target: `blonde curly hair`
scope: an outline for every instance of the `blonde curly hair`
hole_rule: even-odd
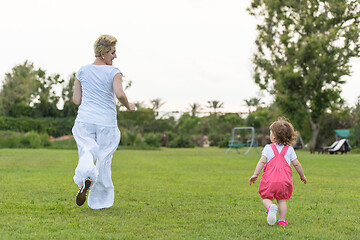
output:
[[[287,120],[284,118],[279,118],[278,120],[272,123],[270,127],[269,127],[272,132],[276,142],[277,143],[284,145],[288,145],[292,146],[296,144],[296,141],[298,134],[294,129],[293,125]]]
[[[111,47],[116,45],[117,41],[118,40],[114,37],[110,35],[105,34],[103,35],[102,35],[95,41],[94,46],[95,57],[101,57],[101,53],[102,54],[108,53],[111,49]]]

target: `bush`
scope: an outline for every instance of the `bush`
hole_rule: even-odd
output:
[[[218,147],[221,148],[228,148],[229,146],[229,140],[223,140],[219,142],[218,143]]]
[[[0,117],[0,130],[9,131],[20,132],[24,133],[33,131],[39,133],[45,133],[48,135],[55,137],[60,137],[60,136],[72,134],[72,128],[74,121],[74,117],[64,118],[40,118],[20,117],[16,118],[10,117]]]
[[[50,147],[52,144],[49,138],[50,137],[45,134],[40,135],[37,133],[33,131],[25,134],[23,133],[7,131],[3,131],[1,132],[0,133],[1,138],[0,141],[0,148],[35,148]]]
[[[20,133],[14,132],[1,132],[0,147],[3,148],[19,148],[22,146],[21,142],[22,138]]]
[[[129,130],[123,129],[125,130],[121,130],[121,134],[120,145],[125,146],[137,146],[142,144],[142,139],[141,141],[140,135],[137,130]]]
[[[168,147],[170,142],[174,140],[175,136],[175,133],[171,131],[166,131],[165,133],[161,135],[161,146]]]
[[[209,136],[210,144],[210,146],[219,146],[219,148],[221,143],[221,146],[224,146],[226,141],[226,145],[227,147],[228,143],[231,139],[230,133],[222,135],[220,134],[211,133]]]
[[[51,143],[50,138],[47,134],[40,134],[39,136],[41,141],[41,145],[46,148],[49,147],[53,146],[52,145],[52,141]]]
[[[29,148],[38,148],[42,147],[41,145],[41,141],[40,137],[37,133],[32,131],[33,132],[26,133],[24,137],[22,137],[21,141],[22,147]]]
[[[77,149],[77,145],[75,140],[73,139],[64,139],[66,140],[61,140],[52,142],[49,148],[56,149]]]
[[[195,146],[191,141],[190,139],[183,136],[180,136],[174,139],[174,140],[170,142],[169,147],[172,148],[194,148]]]
[[[161,146],[160,137],[158,134],[150,133],[146,135],[144,141],[147,145],[154,147],[159,147]]]

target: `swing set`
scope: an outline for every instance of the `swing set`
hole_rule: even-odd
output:
[[[235,149],[239,154],[238,148],[247,147],[248,147],[247,152],[246,150],[245,154],[248,154],[251,148],[254,147],[255,147],[256,152],[259,154],[259,153],[256,147],[258,145],[256,140],[255,139],[255,132],[254,127],[236,127],[232,129],[232,137],[230,141],[229,142],[228,147],[229,147],[227,151],[226,150],[226,155],[230,150],[231,148],[235,148]],[[244,143],[237,138],[236,132],[243,130],[251,130],[251,138],[250,138]]]

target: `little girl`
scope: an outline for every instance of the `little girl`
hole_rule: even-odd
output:
[[[277,209],[279,213],[278,225],[287,225],[286,215],[287,211],[286,200],[290,199],[293,190],[292,177],[292,170],[290,163],[296,168],[302,182],[303,181],[306,185],[307,181],[300,163],[297,159],[294,149],[291,145],[294,145],[296,140],[297,135],[291,123],[283,119],[280,119],[271,124],[270,129],[270,139],[272,143],[265,146],[263,150],[262,155],[258,163],[253,175],[249,180],[250,185],[255,182],[262,169],[264,168],[259,188],[259,193],[263,201],[264,206],[267,210],[267,221],[269,225],[274,225],[276,222]],[[272,202],[274,197],[277,201],[279,208]]]

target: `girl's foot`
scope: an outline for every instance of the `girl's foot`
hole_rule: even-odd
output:
[[[76,202],[78,206],[82,206],[85,203],[87,195],[89,191],[90,185],[91,187],[92,180],[89,176],[88,178],[86,178],[82,185],[79,189],[76,195]]]
[[[273,204],[269,207],[268,212],[267,221],[269,225],[274,225],[276,223],[276,219],[277,209],[278,209],[276,205],[274,204]]]
[[[284,220],[286,221],[278,220],[278,225],[288,225],[288,223],[286,219]]]

